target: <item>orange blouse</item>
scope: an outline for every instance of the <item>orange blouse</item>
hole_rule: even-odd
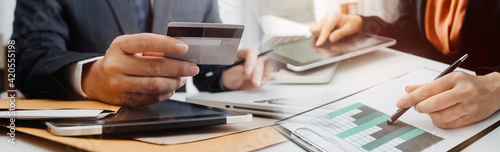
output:
[[[428,40],[442,53],[446,55],[450,55],[456,53],[458,49],[460,41],[460,32],[462,25],[466,7],[467,0],[428,0],[426,5],[425,24],[425,33]]]

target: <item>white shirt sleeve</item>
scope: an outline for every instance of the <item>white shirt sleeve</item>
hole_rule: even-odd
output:
[[[69,81],[73,88],[73,91],[81,95],[86,98],[88,98],[88,97],[85,93],[82,88],[82,84],[81,79],[82,81],[82,75],[83,65],[87,63],[93,62],[103,58],[103,56],[99,56],[101,57],[96,57],[80,61],[76,63],[69,65]]]

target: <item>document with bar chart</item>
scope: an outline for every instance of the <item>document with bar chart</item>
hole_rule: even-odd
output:
[[[387,125],[386,121],[388,120],[390,116],[359,103],[355,103],[355,104],[310,120],[311,123],[356,147],[361,151],[421,151],[442,140],[442,138],[407,124],[403,123],[399,123],[395,125]]]
[[[411,109],[404,114],[401,118],[392,125],[387,125],[387,121],[392,113],[397,110],[395,102],[405,94],[404,86],[424,83],[434,80],[432,79],[440,73],[435,71],[427,69],[419,69],[404,75],[359,92],[324,106],[314,109],[310,111],[284,120],[278,124],[293,133],[296,136],[302,136],[296,140],[306,140],[313,143],[314,146],[327,151],[360,151],[389,152],[412,151],[447,151],[461,143],[494,123],[500,119],[500,113],[497,113],[489,118],[479,123],[456,129],[441,129],[434,126],[430,118],[425,114],[418,113]]]

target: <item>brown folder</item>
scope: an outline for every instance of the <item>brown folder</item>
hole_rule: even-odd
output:
[[[179,144],[165,145],[152,144],[135,140],[121,138],[114,136],[107,135],[101,136],[92,136],[70,137],[56,136],[51,134],[41,127],[35,127],[18,123],[15,128],[17,133],[17,131],[71,146],[88,151],[117,151],[121,152],[132,151],[166,151],[170,152],[183,151],[216,151],[220,152],[253,151],[260,149],[286,141],[287,139],[270,126],[251,130],[199,141]],[[9,124],[5,121],[0,122],[0,126],[6,127]]]

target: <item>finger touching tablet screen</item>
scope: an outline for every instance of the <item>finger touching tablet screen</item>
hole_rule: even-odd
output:
[[[303,71],[331,63],[346,59],[363,54],[382,48],[396,44],[396,40],[384,37],[369,34],[357,33],[334,43],[328,42],[319,47],[315,46],[316,40],[315,38],[310,38],[299,41],[284,44],[276,46],[272,55],[272,57],[283,62],[287,63],[287,68],[294,71]]]

